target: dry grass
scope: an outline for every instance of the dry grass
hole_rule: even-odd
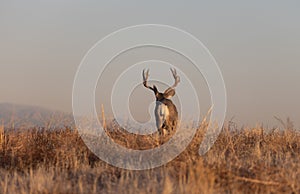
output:
[[[101,161],[90,152],[75,131],[69,129],[46,131],[33,129],[20,132],[7,131],[3,142],[0,148],[0,193],[164,193],[288,193],[300,193],[300,135],[298,131],[291,129],[281,131],[277,129],[267,133],[262,129],[258,128],[237,130],[230,125],[224,128],[217,141],[210,151],[204,156],[198,156],[198,148],[204,133],[204,127],[199,129],[195,137],[189,147],[175,159],[164,166],[155,169],[143,171],[133,171],[116,168]],[[149,137],[142,137],[126,134],[121,131],[110,134],[119,143],[125,145],[143,149],[156,146],[155,142]]]

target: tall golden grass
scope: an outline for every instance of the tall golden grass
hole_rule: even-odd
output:
[[[205,126],[200,127],[188,148],[172,161],[165,165],[151,170],[137,171],[126,170],[114,167],[100,160],[92,153],[87,148],[76,131],[68,128],[49,131],[40,129],[30,129],[22,131],[5,131],[5,137],[0,146],[0,193],[114,193],[238,193],[300,193],[300,135],[298,131],[290,128],[283,130],[275,129],[267,132],[261,127],[240,129],[229,123],[222,131],[212,149],[204,156],[198,156],[198,149],[205,132]],[[117,130],[109,135],[121,144],[143,149],[156,146],[155,142],[152,137],[132,135]]]

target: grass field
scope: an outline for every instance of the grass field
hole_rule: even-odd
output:
[[[0,193],[137,193],[261,193],[300,193],[300,134],[297,130],[289,128],[284,130],[274,129],[268,131],[259,127],[238,129],[233,123],[225,126],[213,147],[205,156],[198,156],[198,149],[205,131],[205,127],[200,127],[192,142],[185,151],[172,161],[165,165],[154,169],[142,171],[133,171],[116,168],[100,160],[88,150],[76,131],[67,128],[50,131],[44,130],[31,129],[20,131],[5,131],[5,137],[1,139],[0,152]],[[113,137],[121,144],[133,144],[136,149],[147,145],[152,146],[153,140],[146,136],[141,140],[139,136],[114,133]]]

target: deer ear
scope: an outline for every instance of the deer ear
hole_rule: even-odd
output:
[[[172,88],[168,88],[164,93],[164,95],[163,93],[164,98],[168,99],[174,96],[175,94],[175,90]]]

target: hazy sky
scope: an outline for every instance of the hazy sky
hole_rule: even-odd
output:
[[[177,1],[78,1],[51,0],[47,1],[4,1],[0,1],[0,102],[8,102],[41,106],[59,110],[72,111],[72,85],[77,68],[86,52],[99,40],[110,33],[121,28],[133,25],[148,23],[166,24],[180,28],[194,35],[206,45],[217,61],[223,74],[227,91],[228,103],[227,118],[235,117],[235,121],[248,125],[254,125],[262,122],[272,126],[277,123],[272,116],[276,115],[284,119],[289,115],[299,128],[300,124],[300,75],[300,1],[277,1],[273,0],[265,1]]]

